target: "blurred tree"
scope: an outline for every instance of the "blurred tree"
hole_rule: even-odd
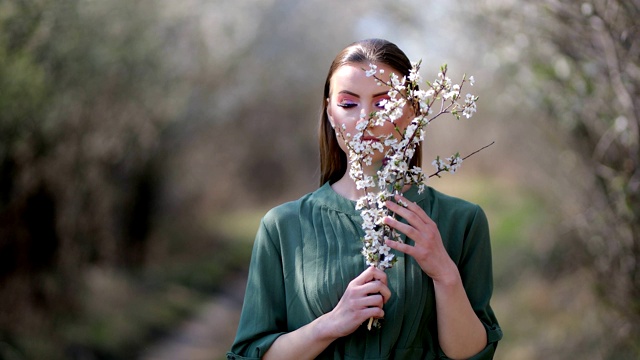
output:
[[[321,99],[308,95],[321,93],[322,81],[333,54],[353,38],[347,13],[335,14],[322,3],[275,2],[259,0],[248,2],[190,0],[185,2],[155,1],[16,0],[0,2],[0,293],[0,345],[14,336],[28,339],[48,333],[60,349],[66,346],[58,331],[50,331],[59,315],[77,304],[87,270],[96,266],[112,268],[141,266],[152,248],[154,266],[170,258],[180,266],[196,257],[205,259],[217,246],[202,226],[211,214],[238,204],[263,204],[282,193],[297,194],[315,188],[316,151],[315,138],[316,119]],[[345,37],[344,44],[324,41],[339,35]],[[308,18],[317,23],[310,29]]]
[[[293,198],[316,187],[318,167],[316,133],[322,87],[330,62],[341,47],[355,40],[353,33],[354,17],[366,7],[362,4],[354,5],[349,12],[332,12],[333,2],[264,1],[256,0],[243,2],[223,1],[212,4],[206,1],[193,0],[176,10],[169,4],[174,21],[180,25],[174,35],[174,45],[185,50],[191,57],[176,52],[169,59],[184,79],[188,79],[188,87],[184,90],[186,101],[180,116],[183,121],[174,123],[170,130],[171,147],[175,150],[169,156],[170,166],[166,181],[173,189],[167,200],[171,205],[169,211],[179,213],[183,205],[196,203],[197,213],[207,216],[218,211],[227,211],[233,207],[268,206],[284,198]]]
[[[95,267],[136,269],[143,263],[163,268],[177,267],[184,278],[209,279],[222,272],[212,254],[225,257],[210,229],[211,216],[238,206],[267,206],[317,188],[317,154],[316,133],[323,83],[331,60],[341,48],[360,37],[383,36],[406,48],[426,48],[440,56],[440,48],[432,48],[433,40],[449,33],[449,28],[440,29],[438,17],[446,15],[446,9],[421,8],[418,0],[405,0],[400,5],[383,1],[351,4],[346,12],[342,1],[248,0],[244,2],[196,0],[174,1],[0,0],[0,358],[4,336],[19,334],[31,339],[32,328],[47,334],[59,311],[74,307],[86,271]],[[50,336],[59,347],[67,346],[57,330]],[[193,263],[204,263],[211,272],[198,270],[193,277]],[[99,322],[96,337],[117,339],[103,331]]]
[[[540,124],[555,141],[561,143],[559,153],[541,161],[548,165],[547,173],[556,188],[556,202],[568,218],[579,240],[563,257],[562,262],[573,263],[569,258],[581,257],[595,275],[596,289],[601,299],[618,313],[608,320],[609,336],[601,345],[610,358],[637,358],[640,352],[637,341],[640,337],[640,52],[640,1],[621,0],[549,1],[486,1],[482,3],[480,24],[491,28],[496,34],[490,54],[502,58],[505,73],[510,77],[508,93],[520,98],[517,106],[521,109],[526,103],[547,113],[549,121]],[[567,249],[566,242],[570,240],[570,233],[565,233],[555,248]]]
[[[169,115],[161,100],[168,90],[161,72],[161,44],[153,2],[112,1],[108,2],[37,0],[0,1],[0,292],[0,336],[40,329],[56,309],[66,309],[76,301],[84,270],[90,264],[121,266],[141,265],[151,219],[151,204],[157,175],[154,171],[154,158],[160,132]]]

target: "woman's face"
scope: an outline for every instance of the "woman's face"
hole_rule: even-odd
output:
[[[352,135],[357,134],[356,125],[359,121],[363,121],[361,114],[368,116],[373,112],[383,109],[380,102],[389,98],[387,93],[389,89],[386,85],[378,86],[373,77],[367,77],[363,68],[367,69],[368,65],[356,63],[344,65],[336,69],[330,79],[330,88],[327,106],[327,114],[332,125],[337,129],[344,127],[344,132]],[[401,136],[394,129],[394,124],[387,122],[382,126],[373,126],[363,136],[363,141],[379,141],[379,138],[392,134],[397,137]],[[378,70],[385,70],[382,74],[376,75],[385,81],[389,80],[390,74],[394,73],[400,76],[400,72],[385,64],[378,64]],[[405,108],[404,116],[395,122],[402,131],[406,128],[411,120]],[[377,151],[372,160],[377,163],[382,161],[384,154]],[[344,152],[348,153],[346,145],[341,136],[337,136],[340,146]]]

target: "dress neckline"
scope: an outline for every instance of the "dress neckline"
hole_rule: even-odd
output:
[[[314,199],[318,201],[323,205],[338,211],[351,215],[360,216],[360,211],[355,209],[356,201],[347,198],[337,193],[331,186],[330,182],[328,181],[313,193]],[[402,195],[411,201],[418,202],[427,198],[430,188],[426,187],[422,193],[418,194],[418,186],[413,185]]]

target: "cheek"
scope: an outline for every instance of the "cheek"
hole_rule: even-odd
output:
[[[335,136],[338,144],[341,150],[346,154],[348,154],[348,148],[345,143],[344,139],[339,134],[337,128],[335,131]]]
[[[396,126],[402,132],[406,129],[409,124],[411,123],[412,117],[403,114],[403,118],[397,119],[395,123],[387,122],[383,125],[383,132],[386,134],[392,134],[396,137],[402,136],[396,131]]]
[[[407,116],[407,117],[402,119],[403,121],[397,125],[403,130],[405,130],[411,122],[412,121],[412,117]]]
[[[357,119],[353,119],[353,118],[344,114],[340,114],[340,111],[333,111],[333,121],[336,128],[336,132],[339,129],[344,129],[345,132],[353,134],[355,130],[355,126]]]
[[[347,121],[343,117],[336,113],[335,108],[334,111],[329,110],[328,114],[332,115],[331,120],[334,126],[333,131],[336,139],[341,149],[346,152],[347,147],[346,146],[343,137],[348,133],[353,133],[354,129],[352,129]]]

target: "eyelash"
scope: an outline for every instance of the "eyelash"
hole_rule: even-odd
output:
[[[336,105],[343,108],[352,108],[358,105],[354,103],[340,103]],[[382,109],[385,107],[380,103],[384,100],[381,100],[374,103],[374,106],[380,109]]]
[[[344,108],[352,108],[358,105],[354,104],[356,103],[341,103],[336,106],[338,106]]]

